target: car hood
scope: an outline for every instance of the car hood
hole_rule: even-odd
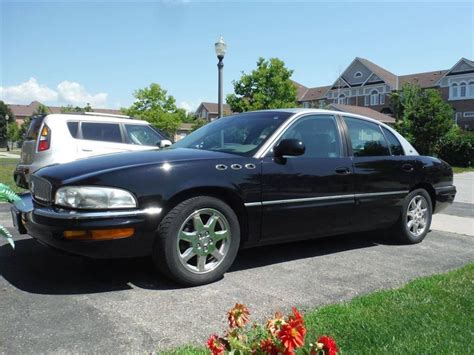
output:
[[[68,163],[51,166],[39,170],[35,174],[52,181],[59,182],[98,174],[111,171],[147,165],[153,165],[174,162],[172,163],[200,160],[235,158],[235,155],[227,153],[193,149],[177,148],[177,149],[125,152],[118,153],[87,158]]]

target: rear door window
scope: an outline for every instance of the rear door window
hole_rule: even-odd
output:
[[[122,137],[120,128],[119,124],[102,123],[88,122],[82,122],[81,126],[82,134],[82,138],[86,140],[102,141],[109,142],[122,143]]]
[[[367,121],[350,117],[344,117],[344,120],[348,128],[349,135],[351,140],[353,155],[356,156],[386,156],[390,155],[388,145],[380,128],[377,124]]]

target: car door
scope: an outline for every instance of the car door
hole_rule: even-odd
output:
[[[365,230],[386,227],[395,222],[399,216],[403,201],[414,181],[414,170],[416,162],[415,157],[404,156],[403,149],[394,135],[387,129],[374,122],[353,117],[343,117],[347,132],[348,145],[353,159],[354,191],[356,205],[354,215],[354,229]]]
[[[354,199],[352,193],[352,163],[350,158],[346,156],[345,151],[339,128],[338,120],[335,116],[326,114],[312,114],[301,117],[289,127],[279,140],[288,139],[300,139],[305,145],[305,153],[300,156],[281,159],[274,157],[271,150],[262,160],[262,241],[269,240],[293,240],[340,233],[349,230],[354,206]]]
[[[123,143],[124,141],[120,124],[121,123],[97,122],[84,121],[80,123],[80,134],[78,142],[79,148],[79,156],[84,157],[107,154],[129,150],[131,145],[125,144]]]

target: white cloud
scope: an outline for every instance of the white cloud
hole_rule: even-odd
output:
[[[65,105],[84,106],[88,103],[93,107],[105,107],[107,102],[108,94],[104,93],[90,94],[86,90],[82,85],[76,82],[63,81],[57,85],[56,90],[50,88],[46,85],[40,85],[33,76],[27,81],[14,86],[0,87],[0,99],[8,103],[17,104],[28,104],[33,101],[38,101],[45,104],[52,105]]]
[[[15,86],[4,87],[0,87],[0,98],[4,101],[8,103],[29,103],[32,101],[49,102],[57,100],[58,96],[57,92],[49,88],[45,85],[40,85],[35,78],[32,77],[27,81]]]
[[[64,81],[59,83],[57,87],[59,101],[74,105],[84,106],[87,102],[93,107],[104,107],[106,103],[108,95],[107,93],[98,93],[94,95],[87,92],[83,86],[76,82]]]

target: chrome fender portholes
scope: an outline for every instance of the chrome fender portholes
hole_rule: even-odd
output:
[[[222,170],[221,171],[229,169],[228,168],[228,166],[224,164],[218,164],[214,167],[218,170]],[[240,170],[244,167],[240,164],[235,164],[237,163],[230,165],[230,168],[233,170]],[[256,165],[252,163],[248,163],[244,165],[245,168],[251,170],[256,168]]]

